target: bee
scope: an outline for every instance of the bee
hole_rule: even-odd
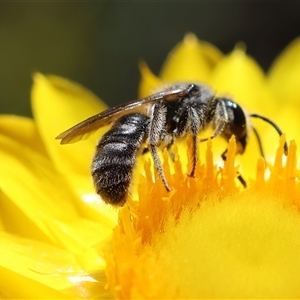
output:
[[[168,183],[159,155],[159,148],[169,148],[178,139],[190,135],[192,140],[192,162],[189,176],[194,177],[197,161],[199,142],[220,136],[228,142],[233,134],[236,139],[237,149],[235,154],[243,154],[246,149],[250,126],[253,130],[258,141],[261,154],[263,155],[262,143],[257,130],[252,126],[247,124],[248,117],[259,118],[273,126],[279,135],[282,135],[282,131],[272,120],[257,114],[246,114],[240,105],[226,97],[217,97],[209,87],[203,84],[187,83],[179,83],[168,86],[163,90],[148,97],[122,104],[106,110],[85,120],[60,134],[56,139],[61,139],[61,144],[66,144],[80,140],[87,134],[107,125],[112,124],[111,128],[103,135],[97,146],[91,169],[94,184],[96,191],[105,202],[114,205],[123,206],[128,197],[134,169],[138,155],[149,151],[153,160],[155,169],[158,173],[159,177],[165,188],[168,192],[172,190]],[[213,128],[214,132],[209,138],[199,140],[198,133],[209,127]],[[239,173],[237,177],[245,188],[247,183]],[[221,156],[226,161],[227,148]],[[287,154],[287,147],[285,143],[284,149]]]

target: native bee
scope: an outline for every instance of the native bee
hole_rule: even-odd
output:
[[[106,203],[122,206],[126,202],[137,157],[141,153],[149,150],[160,179],[167,191],[171,191],[157,150],[162,147],[169,147],[179,138],[191,135],[192,141],[192,168],[189,175],[193,177],[196,169],[198,148],[199,142],[209,139],[199,139],[198,134],[209,126],[215,130],[210,139],[220,135],[228,141],[234,134],[237,145],[237,154],[243,154],[247,145],[249,127],[247,123],[247,117],[260,118],[274,127],[278,134],[283,134],[280,129],[272,120],[257,114],[246,114],[240,105],[226,97],[217,97],[207,85],[191,83],[181,83],[169,86],[163,90],[148,97],[113,107],[87,119],[60,134],[56,139],[61,139],[61,145],[79,140],[86,134],[109,124],[113,124],[111,128],[104,134],[98,143],[92,165],[92,175],[96,191]],[[255,128],[250,125],[257,138],[262,156],[263,154],[260,138]],[[246,187],[246,181],[238,174],[239,181]],[[226,160],[227,148],[222,155],[223,160]],[[287,144],[284,147],[287,154]]]

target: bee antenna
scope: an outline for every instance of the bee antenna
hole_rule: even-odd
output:
[[[265,117],[257,114],[250,114],[249,116],[254,118],[258,118],[268,123],[276,130],[280,137],[283,133],[279,127],[278,125],[268,118]],[[253,126],[252,128],[258,141],[261,154],[264,156],[263,153],[261,140],[256,129]],[[284,144],[284,152],[286,156],[288,153],[288,147],[286,141]]]
[[[252,125],[251,124],[251,128],[253,131],[258,143],[259,149],[261,155],[265,160],[264,150],[263,152],[262,142],[259,134],[256,128]]]

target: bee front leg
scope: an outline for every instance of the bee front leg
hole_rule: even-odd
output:
[[[165,175],[159,156],[157,150],[162,138],[162,135],[165,128],[166,122],[166,107],[163,106],[162,103],[156,103],[152,109],[152,115],[150,120],[149,133],[149,149],[154,162],[155,167],[164,186],[169,193],[172,189],[168,184]]]

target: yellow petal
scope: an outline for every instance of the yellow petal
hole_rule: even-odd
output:
[[[3,201],[7,201],[6,200],[5,194],[4,196],[3,194],[0,190],[0,204],[1,209],[0,214],[0,232],[3,231],[7,230],[6,229],[6,226],[5,226],[3,218],[4,218],[5,214],[5,212],[3,212],[2,206],[1,204],[5,202]]]
[[[216,48],[210,44],[201,42],[197,39],[195,35],[191,34],[187,34],[182,42],[180,43],[172,50],[163,66],[160,76],[164,82],[185,81],[194,81],[198,82],[201,81],[209,83],[211,71],[217,61],[219,61],[222,56],[221,52]]]
[[[0,236],[0,272],[1,276],[0,285],[1,294],[10,299],[31,299],[35,298],[54,299],[85,298],[99,296],[105,293],[104,287],[105,281],[104,273],[101,278],[100,273],[94,278],[87,273],[83,272],[82,268],[70,252],[45,244],[30,240],[14,237],[14,236],[2,233]],[[97,293],[96,295],[95,286],[97,287]],[[93,294],[89,293],[91,289]]]
[[[139,65],[141,76],[139,87],[139,97],[142,98],[146,97],[154,93],[162,83],[162,81],[157,77],[153,74],[147,65],[143,60]]]
[[[300,107],[300,47],[300,38],[296,38],[291,44],[290,43],[278,58],[274,62],[269,72],[269,78],[268,78],[270,87],[276,96],[283,109],[287,105],[293,103],[298,110]]]
[[[278,110],[281,113],[277,115],[278,123],[282,124],[283,129],[287,136],[287,140],[295,139],[299,145],[300,141],[300,137],[299,133],[300,123],[299,115],[300,111],[300,86],[299,82],[300,76],[300,38],[298,38],[290,44],[274,62],[270,70],[268,79],[269,87],[276,96],[276,100],[278,104]]]
[[[56,166],[67,179],[79,195],[87,194],[93,192],[93,188],[90,177],[90,166],[96,143],[100,136],[95,135],[88,139],[77,144],[67,145],[61,146],[55,137],[65,130],[79,122],[103,110],[107,107],[98,100],[96,96],[81,87],[62,78],[53,76],[44,76],[40,74],[35,74],[34,79],[34,84],[32,92],[32,103],[33,111],[37,126],[43,140]]]
[[[76,272],[80,270],[79,266],[73,256],[67,252],[57,248],[30,240],[18,238],[7,234],[2,233],[0,237],[1,243],[0,252],[1,276],[7,275],[6,280],[1,279],[2,289],[12,299],[14,294],[16,298],[27,298],[31,293],[31,297],[42,295],[46,292],[57,299],[57,295],[63,296],[57,291],[70,285],[65,278],[60,278],[50,275],[57,273],[58,270],[62,271],[66,271],[70,268]],[[17,281],[19,289],[14,288]],[[26,283],[31,283],[31,285],[25,286]],[[11,285],[8,283],[14,283]]]
[[[76,218],[76,219],[69,221],[57,219],[52,219],[51,222],[47,222],[48,227],[55,237],[58,245],[74,254],[82,267],[86,270],[95,270],[104,268],[105,263],[102,257],[102,253],[97,249],[110,235],[112,229],[98,223],[80,218]]]
[[[4,210],[10,213],[9,217],[10,227],[14,232],[30,237],[38,237],[43,233],[45,240],[54,242],[54,237],[47,227],[45,221],[48,219],[57,218],[66,220],[76,217],[77,213],[74,206],[75,198],[67,184],[60,176],[53,167],[52,163],[44,156],[33,151],[28,147],[4,136],[0,135],[0,154],[1,158],[0,171],[0,189],[5,196],[2,205]],[[11,200],[13,203],[7,203],[6,200]],[[27,230],[26,225],[28,225],[31,230]],[[29,221],[24,224],[25,219]],[[18,218],[22,215],[22,218]]]
[[[24,117],[12,115],[0,115],[0,134],[7,136],[13,139],[17,140],[21,143],[31,147],[31,149],[36,151],[44,155],[47,155],[47,153],[37,129],[36,125],[32,119]]]
[[[102,211],[103,217],[98,216],[97,222],[88,221],[81,218],[76,210],[75,205],[77,201],[76,197],[69,188],[68,184],[63,180],[53,167],[50,161],[44,157],[32,151],[23,144],[21,153],[20,151],[21,145],[15,141],[9,139],[0,135],[0,152],[3,162],[0,166],[0,187],[3,194],[1,206],[3,215],[4,225],[12,232],[28,237],[38,239],[42,241],[53,243],[80,255],[89,252],[92,245],[98,244],[105,239],[110,233],[115,223],[107,216]],[[96,259],[92,265],[98,264]]]
[[[54,238],[48,230],[43,225],[39,217],[35,217],[35,210],[33,213],[29,213],[26,209],[30,209],[32,205],[29,201],[28,207],[24,208],[17,200],[15,201],[7,196],[4,192],[0,191],[0,204],[1,210],[0,214],[3,227],[3,231],[9,232],[21,236],[33,239],[38,241],[45,242],[50,244],[54,244]],[[24,201],[28,200],[27,199],[27,195],[25,193]],[[21,198],[19,202],[23,201]]]
[[[253,58],[249,57],[245,52],[241,45],[238,45],[233,51],[219,62],[212,73],[212,85],[218,95],[222,94],[228,95],[233,97],[235,101],[247,108],[253,110],[266,105],[269,105],[272,101],[271,95],[267,91],[266,79],[263,71]]]

